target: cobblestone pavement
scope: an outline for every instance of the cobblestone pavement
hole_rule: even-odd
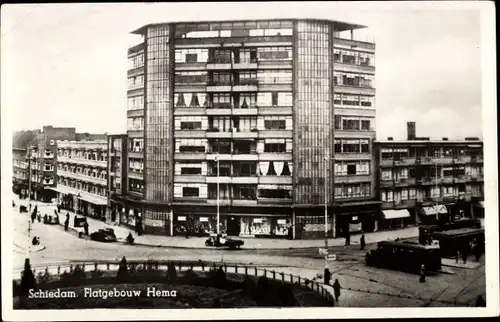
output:
[[[343,288],[338,306],[361,307],[420,306],[438,306],[473,305],[477,295],[485,295],[485,279],[484,258],[472,267],[447,267],[448,274],[440,274],[428,277],[426,283],[419,283],[419,276],[400,272],[368,267],[364,263],[363,258],[367,249],[373,248],[372,243],[362,252],[357,244],[349,247],[333,246],[331,250],[338,254],[338,261],[328,263],[333,275],[333,280],[337,278]],[[215,249],[194,249],[159,247],[136,245],[130,246],[120,242],[114,243],[101,243],[79,238],[76,232],[65,232],[62,226],[46,225],[36,222],[32,226],[31,236],[39,236],[44,249],[30,252],[31,263],[36,267],[50,264],[73,262],[85,260],[118,260],[124,256],[128,259],[163,259],[221,261],[266,267],[312,279],[324,270],[324,260],[316,248],[290,249],[244,249],[235,251]],[[18,207],[13,209],[15,245],[13,255],[13,268],[19,270],[22,266],[27,252],[23,245],[27,245],[29,216],[27,213],[19,214]]]

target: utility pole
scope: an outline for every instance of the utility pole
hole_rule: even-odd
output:
[[[217,216],[217,235],[221,234],[220,233],[220,216],[219,201],[219,197],[220,175],[219,168],[220,170],[219,155],[218,153],[216,157],[217,167],[217,203],[216,208]]]

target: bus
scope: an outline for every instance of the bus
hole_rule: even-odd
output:
[[[442,256],[445,257],[456,257],[458,253],[461,253],[465,251],[469,254],[471,250],[470,247],[471,242],[475,240],[480,249],[484,249],[484,228],[470,228],[464,228],[449,230],[445,231],[435,232],[431,234],[431,238],[438,241]]]
[[[431,225],[419,225],[419,242],[422,244],[426,244],[431,237],[433,233],[438,232],[444,231],[453,230],[464,228],[481,228],[481,223],[479,219],[469,218],[457,220],[454,221]]]
[[[422,245],[416,242],[404,241],[382,241],[377,244],[377,249],[371,250],[366,254],[365,261],[368,266],[391,269],[410,273],[419,274],[421,266],[424,263],[426,271],[431,271],[435,272],[441,270],[441,257],[439,245]]]

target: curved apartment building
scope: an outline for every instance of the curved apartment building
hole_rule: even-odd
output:
[[[215,231],[219,214],[221,230],[229,235],[301,238],[324,237],[325,203],[328,211],[329,236],[339,236],[346,230],[362,226],[365,231],[372,229],[380,204],[376,199],[372,143],[375,138],[375,43],[355,40],[354,33],[363,26],[336,21],[308,19],[227,21],[151,24],[132,32],[142,36],[143,42],[129,49],[127,135],[108,136],[109,161],[108,167],[111,213],[115,219],[130,225],[141,226],[145,232],[167,235]]]

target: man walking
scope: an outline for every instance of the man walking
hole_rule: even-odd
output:
[[[64,224],[64,228],[66,232],[68,230],[69,222],[69,212],[66,216],[66,217]]]
[[[426,282],[426,275],[425,264],[422,264],[420,268],[420,283],[422,283]]]
[[[335,279],[335,281],[333,285],[335,299],[337,303],[339,300],[339,298],[341,294],[340,288],[341,290],[341,286],[338,280],[339,279]]]
[[[324,275],[324,283],[325,285],[329,285],[331,277],[331,273],[328,268],[325,268]]]
[[[364,249],[366,245],[365,239],[365,235],[363,233],[360,239],[360,246],[361,250],[365,250]]]

